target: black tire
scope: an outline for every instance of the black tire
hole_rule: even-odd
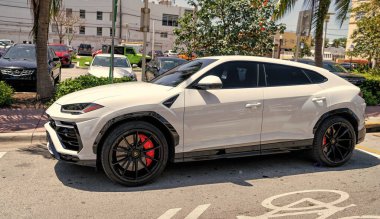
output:
[[[326,119],[318,128],[315,134],[313,143],[312,154],[313,158],[318,164],[326,166],[333,167],[340,166],[346,163],[352,156],[356,143],[356,134],[354,129],[351,123],[347,120],[341,117],[332,117]]]
[[[121,125],[112,130],[104,142],[100,155],[103,168],[108,178],[114,182],[127,186],[139,186],[152,181],[158,177],[165,168],[168,160],[168,145],[164,135],[161,131],[150,123],[139,121],[133,121]],[[144,148],[149,143],[150,148]]]

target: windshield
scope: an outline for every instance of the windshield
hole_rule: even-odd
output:
[[[160,62],[160,67],[162,71],[166,71],[183,64],[186,63],[187,63],[187,61],[182,59],[161,59]]]
[[[108,57],[96,56],[93,61],[92,66],[99,66],[106,67],[110,67],[110,57]],[[126,58],[118,57],[114,57],[114,67],[118,67],[127,68],[131,67],[129,62],[128,62]]]
[[[33,46],[13,46],[15,47],[11,47],[6,53],[3,58],[5,59],[9,59],[26,60],[36,60],[36,54],[35,47]]]
[[[323,67],[331,72],[343,72],[348,73],[348,71],[343,67],[339,64],[327,63],[326,63],[323,65],[325,66]]]
[[[52,45],[50,46],[54,51],[59,52],[63,52],[68,51],[68,47],[61,45]]]
[[[183,65],[177,67],[159,76],[151,81],[151,83],[167,86],[171,86],[174,87],[186,80],[190,77],[195,73],[212,63],[216,61],[216,59],[198,59]]]

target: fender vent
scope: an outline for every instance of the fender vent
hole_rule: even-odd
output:
[[[163,102],[163,106],[164,105],[168,108],[170,108],[174,102],[175,102],[179,95],[179,94],[176,95],[170,98]]]

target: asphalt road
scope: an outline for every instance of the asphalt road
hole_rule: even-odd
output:
[[[380,218],[380,156],[356,149],[351,160],[344,166],[337,168],[319,167],[312,164],[303,154],[297,153],[212,161],[171,164],[157,181],[145,186],[130,188],[111,183],[101,171],[96,172],[93,168],[78,166],[59,162],[51,158],[43,144],[19,147],[0,147],[0,218],[158,218],[162,219],[173,218],[271,218],[275,217],[284,218]],[[380,133],[367,134],[367,140],[363,144],[373,152],[380,151]]]

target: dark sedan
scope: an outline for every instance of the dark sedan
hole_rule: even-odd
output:
[[[4,81],[12,86],[17,90],[21,90],[25,91],[30,89],[35,90],[37,77],[36,70],[37,69],[35,45],[31,44],[17,44],[8,49],[4,56],[0,58],[0,80]],[[48,48],[48,70],[47,74],[50,74],[56,84],[60,81],[61,71],[61,64],[59,59],[51,48]]]
[[[355,85],[360,85],[365,81],[365,77],[357,75],[350,73],[343,67],[339,64],[331,61],[323,61],[323,68],[343,78],[351,83]],[[299,61],[299,62],[311,65],[315,65],[315,64],[314,60],[302,59],[297,61]]]
[[[187,61],[183,59],[172,57],[157,57],[155,58],[147,64],[146,73],[148,81],[149,81],[158,76],[171,69],[188,62],[189,61]]]

